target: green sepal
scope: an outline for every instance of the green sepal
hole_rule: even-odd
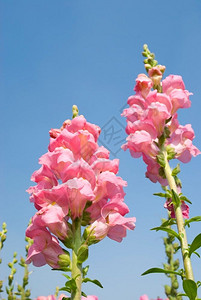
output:
[[[86,292],[85,294],[82,290],[81,295],[87,298]]]
[[[157,227],[150,229],[153,230],[159,231],[159,230],[167,232],[172,235],[176,237],[180,242],[181,240],[181,238],[179,234],[173,230],[172,229],[160,226],[161,227]]]
[[[175,150],[169,145],[167,146],[166,147],[167,155],[167,159],[168,161],[174,158],[176,154]]]
[[[162,192],[158,193],[154,193],[153,195],[166,198],[171,198],[172,196],[170,191],[168,190],[167,189],[166,193],[160,193]]]
[[[166,221],[161,224],[161,227],[165,227],[170,226],[176,224],[176,221],[175,220],[171,218],[172,219],[170,219]]]
[[[78,264],[82,264],[83,262],[87,260],[88,256],[88,245],[84,244],[83,245],[82,244],[78,250],[77,259]]]
[[[188,220],[185,220],[185,227],[187,225],[188,227],[191,222],[197,222],[201,221],[201,216],[197,216],[195,217],[194,217]]]
[[[159,273],[170,274],[174,274],[180,276],[181,276],[181,273],[175,271],[162,269],[160,268],[151,268],[149,269],[142,274],[140,275],[142,276],[153,273]]]
[[[89,269],[89,265],[88,265],[82,269],[83,279],[87,274]]]
[[[192,203],[186,196],[182,195],[178,197],[181,199],[179,200],[183,201],[188,202],[186,203],[192,204]]]
[[[69,280],[65,283],[65,287],[60,288],[59,290],[62,291],[66,291],[70,293],[73,293],[71,292],[75,293],[77,289],[77,287],[76,282],[74,278],[73,278]]]
[[[176,164],[178,165],[172,170],[172,175],[173,177],[180,173],[180,164]]]
[[[100,283],[101,282],[96,279],[93,280],[89,278],[85,278],[81,281],[84,283],[89,282],[93,283],[98,286],[102,288],[103,288],[102,284]]]
[[[172,189],[171,192],[172,190],[172,201],[175,206],[178,207],[180,206],[180,201],[181,203],[179,195]]]
[[[188,279],[184,280],[183,281],[183,287],[184,291],[189,298],[191,300],[195,300],[197,295],[197,287],[196,283],[192,280]]]
[[[189,251],[189,256],[190,258],[191,254],[199,248],[201,247],[201,234],[200,234],[196,236],[190,246]]]
[[[156,157],[157,158],[157,162],[158,162],[160,166],[164,168],[165,166],[165,160],[164,153],[160,152],[159,153]]]

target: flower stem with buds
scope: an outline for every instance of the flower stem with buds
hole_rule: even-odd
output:
[[[188,244],[186,232],[184,224],[184,222],[181,207],[180,205],[176,206],[174,203],[174,207],[175,213],[177,226],[179,235],[181,238],[181,248],[184,266],[185,271],[186,275],[186,279],[189,279],[194,280],[193,272],[190,258],[188,255]],[[172,171],[169,164],[167,157],[167,153],[168,152],[164,151],[165,165],[164,170],[170,189],[174,191],[177,195],[177,187],[174,179],[172,175]]]
[[[77,287],[75,292],[72,292],[71,297],[72,300],[80,300],[81,298],[81,293],[82,275],[82,265],[78,263],[78,259],[77,253],[78,255],[78,250],[81,244],[81,220],[79,219],[75,219],[77,220],[73,221],[72,227],[74,239],[74,247],[72,251],[72,278],[75,279],[76,285]]]

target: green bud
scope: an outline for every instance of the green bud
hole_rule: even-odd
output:
[[[14,258],[17,257],[17,252],[14,252],[13,256]]]
[[[173,246],[176,251],[179,246],[179,244],[178,243],[174,243]]]
[[[173,264],[174,268],[174,270],[177,270],[179,266],[179,259],[175,260]]]
[[[30,297],[31,293],[30,290],[27,290],[25,293],[25,295],[27,298]]]
[[[73,105],[72,110],[73,114],[72,118],[76,118],[74,117],[78,116],[79,111],[77,106],[75,105]]]
[[[70,254],[66,251],[68,253],[59,255],[59,258],[58,263],[61,268],[67,268],[70,264],[71,263]]]
[[[165,287],[165,292],[167,296],[171,294],[171,287],[167,285],[163,286]]]
[[[2,227],[3,230],[6,230],[7,225],[5,224],[7,223],[3,222]]]
[[[9,269],[10,267],[11,269],[13,265],[10,261],[8,264]]]
[[[3,234],[1,237],[1,241],[4,242],[6,239],[6,234]]]
[[[178,289],[179,285],[178,281],[176,279],[172,284],[172,285],[174,289]]]
[[[85,261],[87,260],[88,256],[88,245],[84,244],[83,245],[82,244],[78,250],[77,259],[77,260],[79,264],[81,264]]]
[[[18,285],[17,288],[19,293],[20,292],[22,291],[22,286]]]

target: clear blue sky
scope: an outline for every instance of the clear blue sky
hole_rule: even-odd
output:
[[[39,169],[38,158],[47,151],[49,138],[48,129],[60,127],[63,121],[71,116],[71,106],[77,104],[81,113],[90,121],[104,128],[111,120],[120,122],[121,126],[125,126],[125,121],[120,116],[120,111],[131,94],[137,74],[144,72],[141,54],[143,44],[147,43],[159,62],[167,66],[166,74],[182,74],[187,89],[193,93],[191,108],[180,112],[180,120],[182,124],[191,123],[196,133],[195,145],[201,149],[200,113],[201,109],[201,59],[200,55],[201,43],[201,2],[193,0],[162,1],[106,0],[17,0],[1,0],[0,5],[0,21],[1,43],[0,58],[2,71],[0,76],[1,88],[1,118],[0,179],[1,197],[0,222],[6,221],[8,226],[8,238],[2,253],[4,262],[0,267],[1,279],[5,280],[9,272],[5,262],[10,260],[15,249],[19,255],[24,255],[24,234],[28,221],[35,211],[25,191],[31,184],[30,177],[34,170]],[[141,277],[140,274],[148,268],[156,266],[161,267],[165,258],[162,242],[163,234],[148,230],[159,224],[162,216],[166,216],[162,201],[151,194],[160,191],[160,186],[149,182],[144,175],[146,167],[139,159],[132,159],[128,153],[113,151],[115,155],[110,156],[120,158],[120,176],[128,182],[125,201],[131,209],[130,216],[137,217],[136,230],[128,233],[128,237],[120,244],[108,239],[90,248],[90,265],[89,276],[100,280],[104,286],[103,290],[88,283],[84,289],[86,293],[98,295],[99,300],[138,300],[140,296],[146,292],[151,298],[164,297],[163,284],[168,283],[168,279],[162,275]],[[196,157],[187,165],[182,165],[181,178],[184,186],[183,191],[192,201],[191,216],[201,215],[201,204],[198,189],[201,184],[201,157]],[[30,283],[33,297],[54,293],[54,286],[63,284],[64,280],[60,273],[52,272],[49,267],[35,268],[31,266]],[[201,261],[195,256],[193,262],[197,280],[201,280]],[[188,234],[190,242],[195,234],[199,233],[200,227],[199,223],[192,226]]]

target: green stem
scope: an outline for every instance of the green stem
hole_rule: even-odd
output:
[[[79,248],[81,244],[81,220],[77,219],[74,221],[73,222],[72,226],[74,241],[74,247],[72,251],[72,272],[71,274],[72,278],[75,278],[77,288],[75,293],[73,292],[72,291],[71,298],[73,300],[80,300],[81,298],[81,294],[82,276],[82,265],[77,263],[77,253]]]
[[[181,206],[178,206],[178,207],[174,205],[174,207],[176,219],[177,224],[178,232],[181,238],[181,248],[184,266],[185,271],[186,275],[186,279],[189,279],[194,280],[193,272],[190,258],[188,255],[188,244],[186,232],[182,213]],[[169,164],[167,157],[167,153],[168,152],[164,151],[165,164],[165,168],[164,169],[165,173],[170,189],[175,191],[176,194],[177,192],[177,187],[174,179],[172,175],[172,171]]]

